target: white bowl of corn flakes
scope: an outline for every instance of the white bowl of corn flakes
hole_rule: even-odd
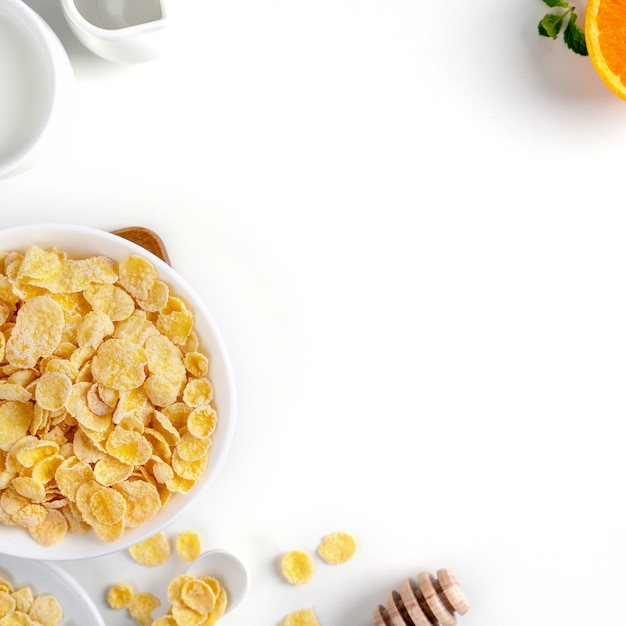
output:
[[[0,229],[0,554],[51,560],[82,559],[106,554],[131,546],[171,524],[206,491],[224,463],[234,433],[236,396],[231,366],[219,330],[201,298],[167,263],[139,246],[119,236],[88,227],[54,224]]]

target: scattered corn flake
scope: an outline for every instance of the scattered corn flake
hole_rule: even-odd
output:
[[[201,554],[201,541],[199,535],[193,531],[184,531],[180,533],[176,539],[176,553],[184,560],[190,562],[196,559]]]
[[[131,617],[141,626],[151,626],[152,622],[152,612],[161,605],[157,597],[150,593],[142,592],[133,595],[130,601],[128,608]]]
[[[306,552],[298,550],[293,550],[283,555],[280,564],[281,571],[286,581],[294,585],[301,585],[309,582],[313,576],[314,570],[314,562],[312,556]]]
[[[329,534],[322,538],[317,550],[320,557],[326,562],[330,564],[339,564],[344,563],[353,557],[357,549],[356,539],[349,533],[337,531]]]
[[[320,626],[313,611],[311,608],[307,608],[295,611],[286,616],[284,620],[281,622],[280,626]]]
[[[163,532],[160,532],[128,548],[129,552],[132,558],[138,563],[147,567],[152,567],[163,564],[169,558],[170,552],[169,543]]]
[[[107,591],[107,602],[110,607],[114,609],[125,609],[129,607],[132,598],[134,594],[134,588],[128,583],[122,582],[111,586]]]

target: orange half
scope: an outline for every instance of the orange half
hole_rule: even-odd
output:
[[[585,19],[585,35],[588,52],[592,63],[598,74],[608,87],[621,98],[626,99],[626,0],[588,0]]]

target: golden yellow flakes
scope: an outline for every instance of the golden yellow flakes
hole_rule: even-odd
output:
[[[127,430],[117,425],[107,438],[105,448],[108,453],[122,463],[133,466],[142,466],[149,460],[152,454],[152,449],[150,445],[143,435],[137,431]]]
[[[357,546],[356,539],[351,534],[344,532],[334,532],[323,537],[317,550],[320,557],[326,562],[330,564],[339,564],[344,563],[353,557],[356,551]]]
[[[43,594],[35,597],[30,607],[29,614],[32,619],[43,626],[56,626],[61,620],[63,616],[63,610],[58,600],[53,595],[47,594]]]
[[[170,292],[149,259],[133,254],[117,263],[103,255],[71,260],[63,251],[32,246],[24,252],[0,252],[0,485],[0,524],[21,525],[40,544],[50,546],[60,542],[68,532],[79,534],[92,530],[102,541],[113,542],[126,530],[153,519],[174,493],[188,493],[206,471],[217,417],[213,404],[213,388],[208,375],[209,357],[200,351],[192,313],[182,300]],[[134,613],[145,616],[144,605],[139,600]]]
[[[173,579],[168,587],[167,594],[170,607],[165,617],[171,618],[172,622],[175,626],[201,626],[213,624],[224,615],[228,604],[228,596],[226,591],[219,581],[213,577],[203,576],[196,577],[189,574],[182,574]]]
[[[0,576],[0,626],[59,626],[63,617],[63,609],[58,599],[50,594],[36,595],[31,588],[26,586],[15,590],[9,581]]]
[[[280,626],[320,626],[313,611],[311,608],[307,608],[295,611],[286,616],[284,620],[280,624]]]
[[[286,581],[294,585],[301,585],[309,582],[313,576],[314,570],[314,562],[312,556],[306,552],[298,550],[293,550],[283,555],[280,564],[281,571]]]
[[[33,404],[27,403],[12,401],[0,402],[0,449],[7,453],[16,442],[27,435],[33,416]]]
[[[53,411],[57,411],[63,409],[66,405],[72,389],[72,381],[66,374],[56,371],[47,371],[42,374],[37,381],[35,389],[35,396],[37,404],[44,410]]]
[[[127,609],[134,594],[133,587],[127,583],[118,583],[111,586],[107,591],[106,599],[109,606],[114,609]]]
[[[163,533],[159,532],[145,540],[129,547],[129,553],[134,560],[141,565],[148,567],[154,567],[163,564],[169,558],[170,552],[169,542]]]
[[[107,592],[107,602],[112,609],[128,609],[131,618],[140,625],[159,626],[211,626],[224,615],[228,604],[228,594],[219,581],[212,576],[195,576],[188,574],[180,574],[170,581],[166,593],[169,606],[165,614],[155,619],[152,618],[152,613],[160,604],[157,598],[151,593],[135,593],[131,585],[127,583],[119,583],[110,587]]]
[[[206,378],[202,378],[196,379],[192,378],[187,384],[183,393],[183,399],[185,403],[194,408],[209,404],[213,398],[213,388],[211,382]]]
[[[34,367],[40,358],[52,355],[61,340],[65,321],[63,311],[59,305],[51,296],[41,295],[32,298],[23,303],[17,313],[14,325],[6,343],[5,352],[5,357],[9,364],[25,369]]]
[[[145,369],[147,362],[147,356],[143,348],[127,340],[111,338],[105,341],[100,345],[91,362],[92,375],[95,381],[107,387],[118,390],[128,390],[138,388],[146,378]]]
[[[119,263],[119,281],[123,288],[133,297],[142,300],[147,299],[154,284],[158,277],[158,273],[150,261],[141,256],[132,254],[128,256]]]
[[[190,435],[197,438],[209,438],[213,433],[217,424],[217,414],[214,408],[208,405],[206,405],[192,410],[187,420],[187,430]]]
[[[151,626],[153,620],[152,615],[153,611],[160,606],[160,601],[152,593],[142,592],[132,595],[128,608],[131,618],[141,626]]]
[[[193,531],[182,531],[176,539],[176,553],[184,560],[190,562],[196,559],[201,553],[201,541],[199,535]]]

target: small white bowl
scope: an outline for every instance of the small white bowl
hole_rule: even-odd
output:
[[[171,267],[141,247],[116,235],[96,229],[74,225],[50,224],[24,226],[0,230],[0,251],[21,251],[34,244],[43,248],[55,246],[69,256],[77,258],[101,254],[118,261],[131,253],[140,254],[151,260],[161,277],[170,287],[171,291],[185,301],[195,315],[194,327],[199,337],[201,349],[210,355],[209,377],[214,387],[214,404],[218,414],[218,424],[213,437],[208,467],[193,489],[185,494],[175,493],[153,519],[134,528],[128,528],[120,539],[112,543],[104,542],[91,531],[83,535],[68,534],[59,544],[49,547],[38,545],[24,528],[0,525],[0,554],[43,560],[74,560],[105,555],[128,547],[166,528],[191,507],[203,501],[210,501],[207,490],[220,471],[226,459],[234,434],[236,415],[236,398],[234,378],[226,348],[217,326],[205,303],[182,277]]]
[[[0,178],[39,157],[54,135],[62,132],[63,123],[67,122],[69,101],[74,79],[70,62],[65,50],[54,32],[36,12],[20,0],[0,0]]]
[[[60,0],[64,15],[75,36],[89,49],[102,58],[119,63],[139,63],[153,60],[162,54],[166,43],[168,20],[163,0]]]
[[[28,586],[35,595],[51,594],[58,600],[63,609],[63,617],[62,624],[76,624],[94,626],[105,626],[105,622],[92,600],[83,588],[67,573],[55,564],[49,563],[44,563],[0,555],[0,575],[8,580],[16,590]]]

